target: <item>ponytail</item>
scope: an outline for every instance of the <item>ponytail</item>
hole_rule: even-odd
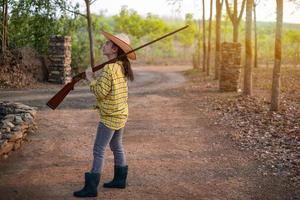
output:
[[[134,79],[133,70],[132,72],[131,64],[127,57],[128,56],[122,56],[124,57],[119,57],[118,60],[121,61],[124,69],[124,73],[127,78],[131,81],[135,80]],[[115,44],[114,45],[118,47],[117,57],[118,56],[120,56],[126,53],[119,47]]]

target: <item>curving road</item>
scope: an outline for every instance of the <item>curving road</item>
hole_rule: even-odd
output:
[[[181,67],[177,66],[173,67],[170,72],[170,68],[156,66],[154,67],[142,67],[134,68],[135,78],[135,82],[129,82],[129,91],[130,95],[156,92],[176,87],[185,81],[184,77],[178,72],[183,71],[189,69],[189,67]],[[4,90],[0,91],[0,101],[11,101],[20,102],[32,106],[36,107],[40,110],[49,109],[46,105],[47,101],[62,88],[62,85],[47,84],[43,87],[50,86],[46,88],[16,90]],[[79,84],[82,86],[75,86],[75,90],[70,92],[69,94],[60,105],[58,109],[71,108],[76,108],[80,109],[85,108],[89,108],[94,101],[93,95],[89,91],[89,87],[83,83]]]

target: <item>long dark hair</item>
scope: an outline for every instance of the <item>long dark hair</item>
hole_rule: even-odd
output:
[[[124,56],[117,59],[122,62],[125,74],[126,77],[131,81],[135,80],[134,79],[133,70],[132,72],[131,64],[127,57],[128,56]],[[118,49],[117,55],[118,57],[126,53],[120,48],[120,47],[115,44],[114,44]]]

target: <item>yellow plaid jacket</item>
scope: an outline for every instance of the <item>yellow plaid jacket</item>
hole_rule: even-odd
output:
[[[128,91],[127,80],[124,74],[124,70],[122,66],[122,62],[118,61],[118,62],[105,65],[100,75],[96,80],[92,80],[90,84],[90,91],[96,96],[97,102],[97,107],[100,117],[100,121],[108,127],[114,130],[118,130],[124,127],[127,121],[128,117]]]

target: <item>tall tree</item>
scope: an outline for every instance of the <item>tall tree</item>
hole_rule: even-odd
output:
[[[239,32],[238,27],[239,29],[239,24],[241,20],[244,10],[246,0],[243,0],[241,7],[240,13],[238,15],[238,0],[234,0],[233,13],[232,12],[230,8],[230,6],[228,0],[225,0],[226,5],[226,9],[229,17],[232,23],[233,27],[233,42],[238,42]]]
[[[86,8],[86,15],[87,19],[88,27],[87,26],[89,36],[90,52],[90,59],[91,67],[94,67],[95,66],[94,49],[94,43],[92,27],[91,17],[90,10],[90,4],[94,2],[90,0],[85,0]]]
[[[8,28],[8,0],[3,0],[2,7],[2,45],[1,43],[2,47],[2,52],[5,52],[8,45],[8,30],[7,32]]]
[[[200,67],[201,59],[201,39],[202,41],[201,34],[201,28],[202,26],[201,21],[199,18],[198,28],[197,41],[196,45],[195,60],[194,64],[196,67]]]
[[[276,0],[277,6],[277,16],[276,27],[275,46],[275,59],[273,71],[272,91],[271,100],[271,105],[270,110],[275,111],[279,110],[280,84],[280,71],[281,65],[282,45],[282,37],[283,17],[283,0]]]
[[[257,40],[257,27],[256,12],[256,8],[260,1],[261,0],[255,0],[253,4],[253,8],[254,22],[254,38],[255,42],[254,53],[254,68],[257,68],[258,66],[258,55]]]
[[[198,35],[197,42],[198,44],[196,46],[196,58],[197,60],[196,64],[200,69],[201,63],[201,39],[202,41],[201,34],[201,29],[202,25],[201,23],[201,19],[199,19],[198,28]]]
[[[206,71],[206,75],[209,76],[210,72],[210,61],[211,45],[211,37],[212,17],[213,1],[214,0],[210,0],[210,10],[209,25],[208,32],[209,30],[208,37],[208,48],[207,57],[207,61],[206,66],[207,64]]]
[[[246,48],[245,61],[246,61],[245,65],[244,78],[244,92],[243,90],[244,95],[252,95],[252,16],[253,0],[247,0],[246,7],[246,24],[245,43]]]
[[[202,59],[203,63],[202,61],[203,68],[202,68],[204,73],[205,70],[206,72],[206,55],[207,57],[206,52],[206,35],[205,20],[205,0],[202,0],[202,7],[203,11],[202,22],[203,38],[203,61]]]
[[[89,37],[90,55],[90,63],[91,67],[94,67],[95,65],[94,45],[94,40],[93,33],[92,22],[90,9],[90,5],[94,3],[97,0],[83,0],[85,1],[86,9],[86,15],[82,14],[79,12],[78,11],[69,9],[69,7],[67,6],[63,6],[63,2],[62,4],[59,0],[56,0],[55,3],[59,5],[65,10],[71,12],[75,14],[78,14],[82,16],[86,17],[87,21],[87,29]]]
[[[221,24],[222,8],[223,2],[225,0],[222,0],[222,2],[219,1],[221,0],[216,0],[216,33],[215,31],[216,35],[216,42],[215,47],[216,45],[215,58],[215,75],[214,79],[217,80],[219,79],[219,74],[221,58],[221,50],[220,52],[221,46]]]

